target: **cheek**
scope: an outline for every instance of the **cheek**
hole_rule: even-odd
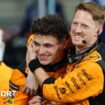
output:
[[[34,51],[37,57],[38,53],[38,49],[35,49]]]
[[[74,29],[72,28],[69,33],[70,33],[71,37],[74,32]]]
[[[88,39],[92,39],[95,35],[95,32],[93,31],[87,31],[87,33]]]
[[[53,57],[57,56],[57,53],[58,55],[60,50],[57,48],[52,48],[54,49],[50,49],[49,52],[52,56]]]
[[[55,56],[57,52],[57,50],[55,49],[51,50],[48,52],[53,56]]]

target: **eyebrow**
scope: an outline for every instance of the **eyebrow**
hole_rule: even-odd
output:
[[[44,46],[48,45],[52,45],[51,46],[55,44],[49,43],[48,42],[43,44]],[[41,44],[36,41],[34,41],[34,43],[39,45]]]

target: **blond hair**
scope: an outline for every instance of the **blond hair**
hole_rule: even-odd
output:
[[[92,16],[94,21],[96,21],[100,24],[103,25],[105,21],[105,9],[93,2],[89,2],[85,3],[81,3],[78,5],[77,6],[75,12],[79,10],[83,10],[89,12]]]

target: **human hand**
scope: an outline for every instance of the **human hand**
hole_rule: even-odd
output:
[[[36,59],[35,46],[33,42],[34,41],[31,41],[28,46],[27,48],[26,57],[26,63],[28,67],[29,62],[34,59]]]
[[[29,70],[26,82],[23,88],[22,92],[27,94],[31,96],[36,95],[38,88],[38,83],[33,73]]]
[[[29,102],[28,105],[67,105],[62,103],[61,103],[48,100],[44,99],[44,98],[37,95],[38,96],[34,96]]]
[[[34,96],[29,102],[28,105],[41,105],[41,97],[37,95],[38,96]]]

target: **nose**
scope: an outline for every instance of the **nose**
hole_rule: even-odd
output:
[[[44,54],[46,51],[44,47],[42,46],[41,45],[38,51],[39,54]]]
[[[77,33],[81,33],[82,31],[82,29],[80,25],[77,25],[75,28],[75,32]]]

